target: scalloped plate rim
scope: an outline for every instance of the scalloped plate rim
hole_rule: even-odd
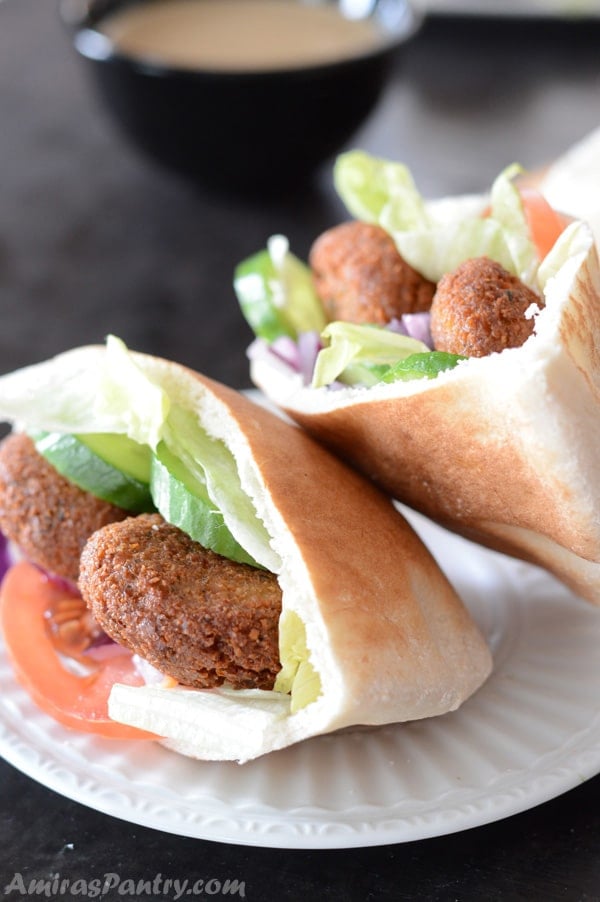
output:
[[[585,726],[565,736],[563,744],[531,760],[527,768],[509,768],[494,775],[486,786],[460,786],[452,784],[434,799],[413,798],[376,805],[359,801],[342,809],[320,802],[281,809],[261,802],[259,798],[226,802],[210,795],[187,797],[144,780],[129,780],[126,774],[110,764],[115,743],[84,737],[77,739],[83,748],[98,742],[107,753],[109,762],[90,765],[83,754],[79,756],[88,773],[76,774],[67,770],[66,759],[78,758],[69,741],[73,735],[33,708],[22,689],[14,681],[0,701],[0,753],[11,765],[47,788],[101,812],[129,822],[183,836],[251,846],[305,849],[325,849],[362,847],[411,841],[449,834],[491,823],[546,802],[577,786],[600,772],[600,706],[593,707]],[[505,580],[511,592],[525,580],[538,592],[547,588],[555,595],[557,608],[567,605],[569,615],[574,610],[595,622],[589,606],[571,596],[549,576],[525,565],[466,542],[412,513],[404,511],[436,554],[447,541],[452,555],[457,547],[468,551],[468,568],[478,567],[494,582]],[[308,740],[300,760],[310,759],[311,745],[324,742],[350,744],[341,734]],[[368,742],[379,742],[378,734],[403,729],[392,725],[371,731]],[[470,699],[459,712],[435,719],[436,727],[444,731],[444,718],[456,717],[474,701]],[[259,760],[260,773],[269,781],[269,756]],[[18,718],[23,705],[32,707],[34,719]],[[0,666],[8,667],[0,645]],[[202,762],[188,762],[185,767],[203,767]],[[174,755],[161,747],[160,755]],[[494,673],[487,685],[500,677]],[[600,612],[597,629],[600,636]]]

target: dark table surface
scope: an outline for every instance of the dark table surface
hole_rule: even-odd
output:
[[[177,359],[240,389],[249,385],[244,349],[251,337],[237,310],[231,286],[232,267],[274,232],[287,233],[297,254],[304,255],[315,235],[345,215],[331,188],[330,167],[323,167],[313,187],[296,197],[261,203],[214,197],[190,187],[142,158],[121,139],[91,93],[50,0],[4,0],[0,5],[0,366],[2,372],[114,332],[135,348]],[[58,874],[72,882],[118,872],[124,878],[152,880],[158,873],[177,879],[243,881],[247,899],[600,900],[600,776],[532,810],[492,824],[445,837],[365,849],[325,851],[276,850],[185,838],[122,822],[53,793],[3,762],[0,766],[0,893],[19,872],[26,880]],[[429,196],[480,190],[510,161],[534,166],[552,159],[600,123],[600,26],[594,23],[431,19],[403,56],[378,108],[351,144],[409,163],[422,190]],[[122,898],[123,887],[103,898]]]

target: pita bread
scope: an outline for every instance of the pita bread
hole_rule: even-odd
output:
[[[573,146],[562,156],[547,168],[538,182],[539,189],[555,209],[566,211],[578,219],[586,221],[593,230],[597,244],[600,244],[600,199],[597,188],[600,184],[600,127]]]
[[[576,221],[562,235],[570,250],[558,271],[548,274],[545,289],[546,307],[536,315],[534,334],[520,347],[463,362],[433,379],[377,385],[371,388],[311,389],[267,356],[252,361],[252,380],[266,395],[319,440],[345,458],[392,495],[454,531],[486,545],[543,566],[587,599],[600,605],[600,483],[596,459],[600,436],[600,269],[593,234],[587,225]]]
[[[202,759],[245,761],[315,735],[358,724],[374,725],[435,716],[456,708],[477,689],[490,673],[491,656],[480,632],[426,548],[386,496],[295,427],[237,393],[176,364],[149,356],[126,353],[139,391],[142,378],[193,413],[209,436],[227,446],[235,461],[240,485],[269,537],[266,551],[256,550],[277,574],[283,593],[281,626],[302,624],[310,664],[318,676],[318,696],[292,713],[289,694],[273,691],[195,690],[180,688],[114,686],[110,700],[110,713],[115,719],[162,735],[165,744],[181,753]],[[79,348],[44,363],[0,378],[0,417],[13,419],[16,410],[35,427],[69,429],[75,432],[116,429],[100,394],[111,363],[107,348]],[[237,534],[236,511],[222,509],[227,525]]]

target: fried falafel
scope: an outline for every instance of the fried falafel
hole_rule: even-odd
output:
[[[380,226],[352,220],[337,226],[323,233],[313,244],[309,257],[316,291],[322,302],[326,315],[330,321],[339,320],[355,323],[370,323],[383,325],[404,314],[427,311],[430,307],[436,286],[414,270],[400,255],[391,236]]]
[[[24,433],[12,433],[0,443],[0,529],[9,540],[13,542],[28,559],[54,574],[76,582],[79,572],[80,554],[89,536],[99,528],[127,517],[127,512],[82,490],[64,477],[36,450],[33,440]]]
[[[439,283],[432,303],[430,328],[435,349],[469,357],[481,357],[510,348],[521,346],[532,333],[534,324],[533,317],[526,317],[526,311],[534,305],[540,308],[544,305],[543,299],[515,276],[508,272],[498,263],[486,257],[465,260],[456,270],[443,276]]]
[[[201,546],[157,514],[144,514],[105,527],[90,538],[82,553],[79,588],[95,619],[113,639],[183,685],[198,688],[210,688],[226,683],[236,688],[272,689],[279,669],[278,629],[281,610],[281,590],[273,573],[228,560]]]

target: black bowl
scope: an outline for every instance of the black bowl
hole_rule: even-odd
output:
[[[348,140],[374,108],[399,49],[416,31],[420,21],[405,0],[372,0],[367,5],[382,34],[381,42],[369,53],[349,59],[305,67],[260,71],[201,71],[141,61],[124,55],[96,28],[104,17],[133,2],[148,2],[152,0],[61,0],[60,13],[71,32],[74,46],[84,60],[104,102],[125,135],[158,162],[203,185],[234,191],[274,193],[300,187],[323,162],[335,154]],[[344,0],[321,0],[342,7]]]

